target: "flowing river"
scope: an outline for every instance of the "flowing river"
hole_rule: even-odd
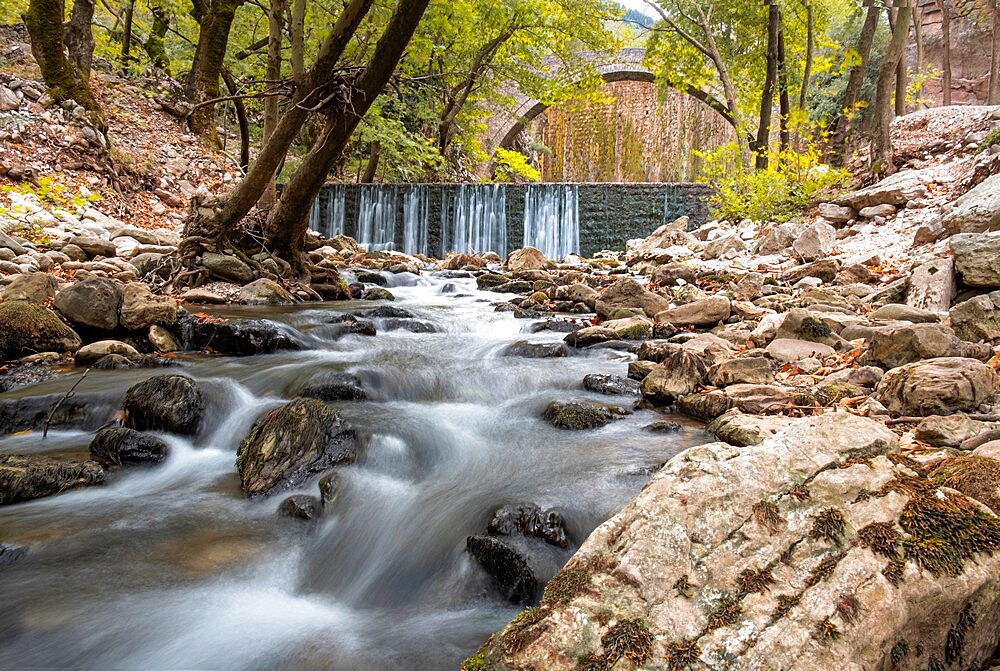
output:
[[[526,333],[533,322],[492,310],[499,295],[477,291],[472,278],[389,276],[396,303],[438,328],[437,334],[380,329],[377,336],[336,336],[326,324],[336,313],[373,307],[365,302],[302,305],[291,308],[225,308],[215,315],[265,317],[285,324],[308,349],[242,358],[195,354],[180,356],[181,366],[165,370],[92,371],[77,392],[105,394],[108,422],[126,388],[151,375],[177,371],[199,380],[209,409],[201,432],[191,440],[163,433],[173,450],[164,464],[109,473],[107,485],[0,508],[0,542],[31,546],[28,556],[0,571],[0,669],[453,669],[519,610],[496,593],[490,578],[466,552],[465,537],[483,533],[496,507],[530,502],[559,511],[566,518],[571,546],[550,558],[559,565],[601,523],[637,494],[657,466],[684,448],[704,440],[701,429],[691,424],[673,435],[643,430],[661,416],[645,409],[596,431],[559,431],[540,418],[548,401],[585,398],[629,405],[635,398],[602,396],[583,391],[580,380],[588,373],[625,374],[630,353],[608,349],[575,351],[567,358],[534,359],[503,355],[514,341],[555,342],[563,333]],[[317,524],[281,517],[275,512],[284,495],[250,501],[242,494],[234,464],[237,447],[259,414],[288,401],[299,383],[321,370],[354,372],[362,379],[369,400],[334,404],[338,411],[366,440],[358,462],[341,468],[342,489],[334,505]],[[0,452],[85,456],[92,432],[53,429],[44,441],[40,432],[0,437]],[[0,395],[0,401],[67,391],[79,374],[75,373]],[[317,494],[315,481],[293,492]]]

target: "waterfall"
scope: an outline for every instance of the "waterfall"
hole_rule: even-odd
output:
[[[346,185],[330,185],[323,188],[313,203],[310,213],[309,224],[310,228],[328,238],[344,234],[346,191]]]
[[[502,257],[506,255],[507,244],[506,225],[506,191],[503,185],[495,184],[462,184],[456,189],[450,209],[442,202],[441,223],[442,257],[450,250],[464,253],[494,251]]]
[[[538,248],[547,258],[559,260],[572,253],[579,252],[580,245],[579,214],[579,191],[578,186],[571,184],[528,185],[525,193],[523,245]]]
[[[404,192],[403,199],[403,252],[409,254],[429,254],[429,206],[428,187],[424,185],[413,185]]]
[[[394,249],[398,194],[398,187],[391,185],[361,185],[356,233],[357,242],[367,251],[383,251]]]

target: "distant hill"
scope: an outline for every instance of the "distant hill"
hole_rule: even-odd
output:
[[[651,28],[655,22],[653,18],[634,9],[628,9],[624,15],[622,20],[631,25],[640,25],[646,28]]]

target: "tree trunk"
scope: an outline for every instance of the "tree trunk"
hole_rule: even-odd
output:
[[[296,82],[301,82],[305,75],[304,56],[304,43],[306,3],[305,0],[295,0],[292,6],[291,21],[291,61],[293,76]]]
[[[95,44],[92,31],[92,24],[95,5],[95,0],[74,0],[71,18],[65,29],[65,39],[70,61],[84,80],[89,80]]]
[[[264,144],[246,176],[234,187],[217,198],[195,204],[185,224],[185,238],[179,251],[180,259],[187,265],[193,264],[197,253],[207,245],[216,245],[254,206],[284,160],[288,150],[311,113],[309,107],[319,103],[325,86],[334,81],[335,67],[358,27],[373,5],[375,0],[352,0],[340,15],[324,42],[314,63],[304,77],[304,85],[297,85],[295,93],[280,118],[268,142]]]
[[[165,37],[169,26],[170,14],[163,6],[154,2],[150,7],[151,13],[153,18],[149,36],[144,44],[144,49],[152,64],[169,75],[169,61],[165,49]]]
[[[128,0],[125,12],[124,21],[121,54],[123,64],[128,68],[130,57],[130,53],[132,37],[132,30],[134,11],[135,0]]]
[[[948,106],[952,104],[952,83],[951,50],[950,9],[947,0],[937,0],[938,6],[942,15],[942,40],[943,44],[942,63],[942,99],[943,105]]]
[[[903,21],[904,25],[903,46],[902,54],[897,63],[896,70],[894,105],[895,116],[903,116],[906,112],[906,97],[908,76],[907,65],[905,55],[905,48],[909,36],[910,18],[901,16],[897,11],[896,17],[896,21]],[[912,7],[910,14],[912,18]]]
[[[379,141],[373,141],[370,147],[369,159],[367,163],[364,171],[359,180],[360,183],[373,183],[376,175],[379,163],[381,146]]]
[[[780,151],[785,151],[790,147],[790,133],[788,125],[791,111],[790,106],[784,37],[784,29],[779,25],[777,57],[778,57],[779,118]]]
[[[219,97],[219,83],[228,45],[228,40],[236,11],[244,0],[212,0],[204,7],[204,11],[195,10],[200,27],[198,41],[186,85],[186,94],[193,103],[200,103]],[[205,137],[214,144],[218,144],[218,140],[214,116],[215,104],[207,104],[195,109],[187,121],[192,131]]]
[[[272,0],[269,12],[269,25],[267,59],[265,78],[267,87],[275,86],[281,78],[282,55],[281,50],[284,32],[284,21],[287,4],[284,0]],[[262,142],[265,145],[273,133],[278,121],[278,97],[272,96],[264,99],[263,133]],[[258,202],[258,207],[265,210],[270,209],[277,200],[275,180],[271,180]]]
[[[234,107],[240,133],[240,148],[239,163],[241,170],[246,171],[249,165],[250,143],[250,139],[249,122],[245,104],[242,98],[237,97],[233,99]],[[236,81],[228,69],[223,68],[221,75],[231,96],[237,96],[240,92]]]
[[[988,100],[988,105],[995,105],[1000,104],[1000,0],[992,0],[992,32],[991,61]]]
[[[807,103],[808,88],[811,77],[811,73],[813,61],[814,39],[814,17],[811,0],[804,0],[807,14],[807,37],[804,70],[799,99],[799,110],[805,110]]]
[[[890,139],[890,128],[892,113],[891,99],[893,82],[899,62],[902,57],[908,31],[911,11],[910,0],[903,0],[897,14],[892,36],[886,51],[886,55],[880,69],[876,91],[871,142],[870,170],[872,175],[878,177],[889,175],[895,172]]]
[[[80,74],[66,57],[63,32],[64,0],[30,0],[27,12],[22,17],[31,39],[32,53],[41,70],[44,79],[49,88],[49,94],[57,101],[72,99],[85,108],[97,114],[97,120],[103,130],[105,126],[103,115],[87,81]]]
[[[859,99],[878,23],[878,18],[881,10],[878,2],[873,2],[869,8],[855,49],[862,61],[851,69],[841,105],[841,111],[832,125],[832,136],[830,152],[830,160],[835,165],[842,166],[846,158],[848,139]]]
[[[342,153],[358,123],[387,84],[406,48],[430,0],[400,0],[367,65],[352,87],[351,105],[330,117],[322,134],[282,192],[267,221],[265,233],[270,251],[291,263],[296,272],[304,276],[305,270],[301,252],[311,206],[322,187],[330,170]]]
[[[760,101],[759,126],[753,150],[756,155],[755,162],[755,169],[760,170],[766,169],[768,165],[768,154],[774,98],[778,75],[778,47],[780,28],[780,12],[776,3],[772,2],[768,4],[766,68],[766,74]]]

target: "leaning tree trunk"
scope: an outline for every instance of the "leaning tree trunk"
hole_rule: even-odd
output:
[[[878,19],[881,9],[879,3],[873,2],[869,7],[855,50],[860,55],[860,63],[851,69],[843,96],[840,113],[832,124],[832,137],[830,145],[830,161],[835,165],[842,166],[846,159],[848,139],[852,125],[851,120],[855,115],[878,24]]]
[[[887,48],[885,59],[881,66],[876,90],[871,141],[870,171],[872,175],[878,177],[895,173],[890,138],[890,127],[893,111],[891,98],[895,74],[899,62],[902,57],[908,31],[911,11],[910,0],[903,0],[897,14],[890,42]]]
[[[269,26],[266,71],[265,72],[266,87],[276,87],[281,77],[282,59],[281,51],[283,42],[285,13],[287,9],[287,4],[285,0],[272,0],[269,12]],[[278,98],[272,95],[264,99],[263,132],[263,143],[267,142],[273,133],[279,118]],[[276,202],[277,194],[273,179],[261,196],[258,206],[263,209],[268,209]]]
[[[71,18],[64,31],[64,37],[69,54],[69,58],[82,79],[89,80],[95,43],[92,31],[92,24],[95,5],[95,0],[74,0]]]
[[[359,122],[388,82],[404,52],[430,0],[400,0],[366,67],[351,88],[351,97],[341,109],[334,111],[321,135],[283,190],[266,223],[265,232],[268,248],[272,253],[289,262],[296,273],[308,279],[302,252],[304,237],[312,204],[322,187],[330,170],[340,157]]]
[[[770,133],[775,90],[777,86],[778,74],[780,22],[780,14],[777,3],[768,3],[766,70],[764,86],[761,95],[758,133],[753,148],[755,155],[755,169],[762,170],[767,169],[769,159],[768,154]]]
[[[63,28],[63,19],[65,8],[64,0],[30,0],[27,12],[22,17],[31,39],[32,53],[41,70],[45,82],[49,88],[49,95],[57,101],[72,99],[89,111],[96,113],[98,122],[103,130],[105,125],[100,107],[89,86],[88,82],[66,57]]]
[[[215,103],[206,102],[219,97],[220,87],[220,79],[226,53],[230,33],[236,10],[243,4],[244,0],[212,0],[197,17],[200,25],[199,37],[186,85],[186,94],[197,106],[188,119],[189,126],[192,131],[207,138],[214,144],[219,144],[214,117]]]

